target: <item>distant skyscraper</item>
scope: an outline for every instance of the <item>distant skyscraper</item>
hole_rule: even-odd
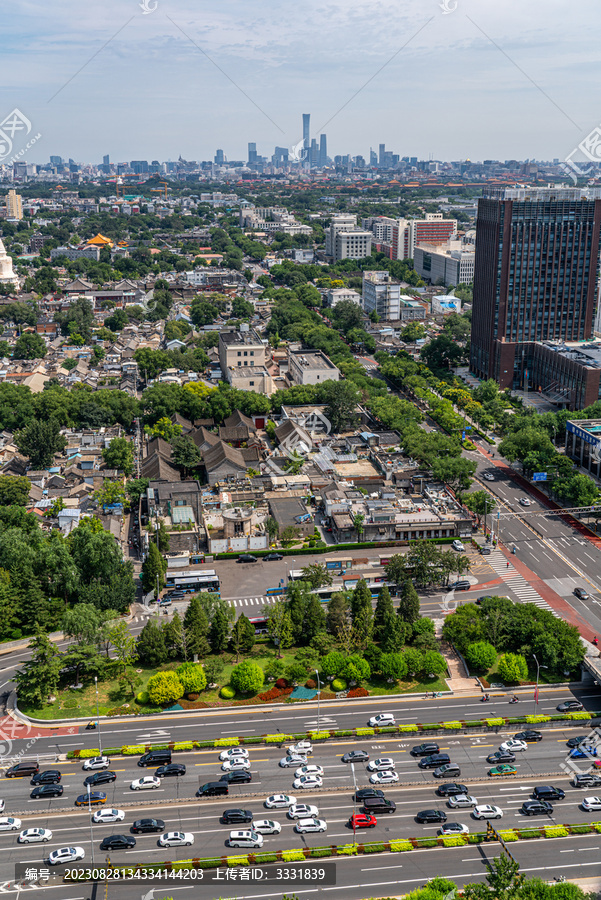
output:
[[[386,152],[384,143],[383,143],[379,145],[379,158],[378,162],[381,167],[384,165]]]
[[[61,166],[63,165],[63,161],[62,157],[58,156],[50,156],[50,164],[54,166]]]
[[[6,217],[8,221],[19,221],[23,219],[22,200],[21,195],[17,194],[14,189],[9,189],[7,197],[7,208]]]
[[[370,147],[370,161],[369,163],[370,167],[376,167],[378,164],[378,157],[376,153]]]
[[[217,149],[216,152],[214,159],[215,164],[220,165],[221,165],[225,162],[224,151],[221,149]]]
[[[256,143],[252,142],[248,142],[248,163],[253,164],[257,162],[257,156]]]
[[[327,138],[325,134],[320,134],[319,157],[319,166],[323,167],[327,165]]]
[[[106,166],[110,165],[110,157],[107,153],[107,155],[103,156],[103,165]]]
[[[302,114],[303,126],[303,147],[306,149],[310,149],[310,114]]]

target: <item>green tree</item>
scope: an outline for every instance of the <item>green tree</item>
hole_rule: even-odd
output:
[[[389,592],[388,587],[384,586],[379,593],[374,612],[374,622],[373,635],[375,640],[382,641],[394,625],[395,621],[395,616],[393,604]]]
[[[407,665],[408,674],[412,677],[422,673],[423,669],[423,654],[416,648],[411,647],[406,649],[404,654]]]
[[[120,470],[127,476],[132,475],[134,468],[132,446],[131,442],[122,437],[116,437],[111,440],[108,446],[102,452],[102,456],[105,463],[108,467]]]
[[[426,336],[426,330],[424,325],[419,322],[410,322],[401,330],[400,335],[401,340],[406,343],[414,343]]]
[[[211,657],[204,661],[204,668],[207,678],[208,684],[216,684],[222,675],[224,670],[224,661],[218,657]]]
[[[50,642],[48,634],[38,625],[35,630],[35,636],[30,642],[31,656],[15,674],[18,695],[21,703],[33,707],[41,706],[47,701],[48,697],[57,692],[62,664],[61,655],[56,646]]]
[[[156,598],[158,601],[158,595],[165,585],[165,575],[167,568],[167,562],[162,556],[156,544],[150,541],[147,556],[142,566],[142,584],[144,589],[147,593],[154,589]]]
[[[183,626],[185,637],[185,644],[187,653],[192,654],[197,654],[200,658],[204,658],[210,652],[209,633],[209,620],[201,601],[198,596],[193,596],[184,615]]]
[[[187,475],[201,464],[201,455],[196,445],[190,435],[180,435],[173,438],[172,445],[172,461],[183,470],[185,475]]]
[[[230,683],[235,690],[243,694],[256,694],[262,687],[264,683],[264,673],[262,668],[256,663],[248,659],[234,667],[230,679]]]
[[[332,635],[337,635],[341,627],[348,622],[349,610],[350,610],[349,599],[346,593],[341,591],[332,594],[331,598],[327,605],[326,618],[326,625],[328,632]]]
[[[372,600],[371,593],[364,578],[361,577],[351,595],[351,601],[350,603],[353,622],[362,610],[369,610],[370,614],[372,610]]]
[[[212,619],[209,634],[209,642],[214,653],[220,653],[224,651],[228,645],[230,626],[230,622],[224,609],[219,607],[216,611]]]
[[[420,612],[420,604],[419,597],[411,580],[408,579],[404,582],[398,608],[397,613],[404,621],[412,624],[419,618]]]
[[[333,580],[332,576],[324,564],[310,564],[302,569],[301,574],[302,580],[308,583],[314,589],[331,585]]]
[[[230,642],[232,649],[236,655],[236,662],[239,662],[239,655],[241,650],[247,652],[251,650],[255,642],[255,632],[254,627],[247,617],[242,613],[235,622],[232,628],[230,636]]]
[[[145,624],[136,641],[136,648],[138,657],[142,663],[151,667],[157,667],[163,664],[167,661],[169,655],[166,644],[164,630],[158,626],[154,618],[150,618]]]
[[[471,669],[479,673],[487,672],[495,664],[497,657],[497,652],[494,646],[486,641],[479,641],[469,644],[466,650],[465,657]]]
[[[323,676],[327,678],[334,678],[343,674],[346,661],[346,656],[339,651],[332,651],[326,655],[321,662],[320,671]]]
[[[303,627],[304,643],[310,642],[317,635],[325,630],[326,624],[326,615],[323,608],[323,605],[317,595],[311,594],[308,599],[305,609]]]
[[[15,433],[15,442],[20,452],[29,459],[33,470],[46,469],[52,465],[55,454],[61,452],[65,447],[67,442],[65,437],[60,432],[60,425],[54,418],[46,421],[33,420],[21,430]]]
[[[325,414],[334,432],[344,431],[353,426],[356,420],[356,408],[361,398],[359,390],[351,381],[325,381],[321,387],[322,402],[326,404]]]
[[[272,658],[265,664],[264,669],[265,676],[267,680],[276,680],[284,676],[285,672],[285,664],[282,659]]]
[[[420,670],[423,675],[432,675],[443,674],[447,672],[447,663],[444,657],[439,653],[433,650],[426,650],[422,656],[421,668]]]
[[[101,487],[95,491],[93,496],[102,508],[116,504],[122,504],[125,498],[125,489],[122,482],[105,479]]]
[[[342,674],[348,681],[354,681],[358,683],[367,680],[371,677],[371,669],[369,663],[365,659],[358,655],[352,655],[345,658]]]
[[[13,353],[13,359],[18,360],[41,359],[45,357],[47,352],[46,343],[40,335],[33,333],[24,333],[16,341]]]
[[[137,651],[135,638],[131,634],[126,623],[121,621],[111,626],[108,632],[108,637],[115,652],[115,656],[124,674],[128,668],[130,668],[137,659]]]
[[[496,507],[496,501],[494,497],[486,491],[482,490],[478,490],[471,493],[461,494],[461,501],[473,512],[477,515],[479,520],[485,515],[489,515]]]
[[[263,615],[268,617],[268,633],[278,651],[278,659],[282,658],[281,650],[292,646],[293,636],[292,623],[287,603],[278,599],[273,605],[264,607],[263,611]]]
[[[283,546],[293,543],[298,539],[299,535],[299,529],[295,526],[290,525],[285,527],[282,531],[280,535],[280,540]]]
[[[476,473],[477,464],[475,461],[464,458],[443,457],[435,460],[432,466],[432,473],[434,478],[447,484],[453,489],[465,491],[471,486],[472,476]]]
[[[379,668],[383,676],[390,679],[401,680],[407,675],[407,662],[403,653],[383,653],[380,659]]]
[[[176,609],[171,619],[162,627],[165,645],[169,658],[173,659],[182,656],[185,660],[188,653],[184,653],[184,644],[183,625],[179,614]]]
[[[147,426],[146,429],[147,433],[151,436],[158,436],[169,442],[181,434],[182,426],[176,423],[172,423],[170,418],[163,416],[152,426]]]
[[[27,506],[29,499],[29,494],[31,487],[31,482],[27,477],[23,476],[0,475],[0,506]]]
[[[157,673],[150,678],[147,685],[147,689],[151,702],[158,706],[163,706],[174,702],[183,697],[184,689],[176,672],[171,671]]]
[[[207,679],[205,671],[202,665],[198,663],[184,662],[177,668],[176,672],[185,693],[199,693],[205,689],[207,684]]]
[[[137,504],[143,494],[145,494],[149,485],[149,479],[143,478],[139,479],[134,479],[127,482],[125,487],[127,495],[128,495],[132,504]]]
[[[270,543],[277,539],[279,532],[279,526],[276,520],[273,516],[268,516],[264,521],[264,526],[267,533],[269,537]]]
[[[519,683],[528,679],[528,668],[526,660],[521,654],[511,653],[505,653],[500,658],[498,662],[498,672],[502,680],[507,684]]]

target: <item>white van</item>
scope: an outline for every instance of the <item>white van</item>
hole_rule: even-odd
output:
[[[237,847],[250,849],[259,848],[263,846],[264,839],[262,835],[252,830],[244,830],[240,831],[234,831],[230,832],[229,841],[229,847]]]

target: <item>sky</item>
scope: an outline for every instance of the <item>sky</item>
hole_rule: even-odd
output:
[[[565,159],[601,121],[600,48],[601,5],[598,0],[426,0],[305,0],[301,3],[270,0],[84,0],[5,0],[0,9],[3,67],[0,88],[0,125],[16,108],[26,125],[14,134],[11,153],[26,151],[19,159],[40,163],[55,155],[98,164],[107,152],[113,162],[137,159],[212,159],[218,147],[231,159],[247,159],[247,142],[256,141],[258,153],[270,156],[275,146],[294,147],[302,138],[301,114],[311,112],[311,136],[327,133],[329,154],[367,155],[381,143],[394,152],[423,159]]]

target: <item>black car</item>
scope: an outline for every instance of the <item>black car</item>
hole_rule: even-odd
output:
[[[238,808],[233,809],[226,809],[223,813],[221,820],[223,824],[248,823],[253,820],[253,813],[250,811]]]
[[[477,605],[481,605],[484,601],[491,599],[492,599],[492,595],[485,595],[481,596],[476,599],[476,603]]]
[[[368,753],[364,750],[355,750],[347,753],[342,756],[342,762],[346,763],[357,762],[364,762],[368,761],[370,757]]]
[[[573,592],[576,597],[582,600],[590,600],[590,595],[584,588],[576,587]]]
[[[136,841],[134,837],[129,835],[117,834],[103,839],[100,845],[100,849],[104,851],[113,850],[131,849],[136,846]]]
[[[412,756],[425,756],[437,753],[439,752],[439,745],[434,742],[427,742],[413,747],[411,751],[410,750]]]
[[[534,730],[524,730],[514,735],[514,740],[521,740],[527,742],[537,742],[542,741],[543,737],[542,733],[538,731]]]
[[[425,810],[418,813],[415,818],[418,823],[432,823],[447,822],[447,816],[445,812],[441,810],[431,809]]]
[[[420,768],[437,768],[440,766],[446,765],[450,763],[450,757],[444,753],[434,753],[434,754],[423,757],[418,764]]]
[[[581,702],[576,700],[568,700],[563,703],[559,704],[556,708],[558,712],[573,711],[579,711],[583,710],[583,706]]]
[[[552,804],[546,801],[531,800],[523,802],[521,809],[522,814],[527,816],[538,815],[548,815],[553,813],[553,808]]]
[[[225,773],[219,780],[231,784],[248,783],[252,781],[252,775],[250,772],[242,770],[236,770]]]
[[[565,794],[564,790],[555,787],[551,785],[544,785],[535,787],[532,794],[533,798],[540,801],[561,800],[565,799]]]
[[[437,787],[436,792],[439,796],[443,797],[454,796],[460,794],[468,794],[468,788],[464,785],[456,783],[446,783]]]
[[[242,563],[254,563],[258,561],[257,557],[251,554],[242,554],[238,557],[237,562]]]
[[[170,764],[161,766],[154,772],[155,776],[161,778],[171,776],[182,776],[186,774],[186,766],[183,764]]]
[[[488,763],[496,764],[505,763],[510,763],[515,762],[516,758],[514,754],[508,751],[503,751],[499,750],[491,754],[486,758]]]
[[[575,775],[572,783],[576,787],[601,786],[601,775],[590,773],[584,773]]]
[[[141,833],[156,833],[163,832],[165,828],[165,824],[163,820],[154,818],[144,818],[136,820],[132,825],[131,828],[132,833],[136,834]]]
[[[41,799],[52,798],[60,796],[63,794],[64,790],[63,786],[58,784],[46,784],[34,788],[30,795],[31,799]]]
[[[263,557],[264,560],[269,561],[279,561],[283,559],[283,555],[275,552],[272,552]]]
[[[92,786],[101,784],[114,782],[117,777],[116,772],[111,770],[100,770],[86,777],[84,781],[84,786]]]
[[[35,762],[29,762],[25,763],[18,763],[8,769],[5,774],[7,778],[18,777],[31,777],[39,772],[39,765]]]
[[[32,778],[30,783],[33,785],[50,784],[58,784],[61,780],[61,773],[57,770],[46,770],[40,773],[36,773]]]
[[[581,735],[570,738],[567,742],[567,747],[572,749],[579,747],[583,743],[585,743],[590,740],[589,736],[585,735]]]
[[[165,596],[171,600],[181,599],[186,597],[186,592],[179,590],[170,591],[169,593]]]
[[[355,801],[358,803],[366,799],[375,798],[384,798],[385,796],[383,791],[379,789],[371,788],[362,788],[357,791],[355,795]]]

